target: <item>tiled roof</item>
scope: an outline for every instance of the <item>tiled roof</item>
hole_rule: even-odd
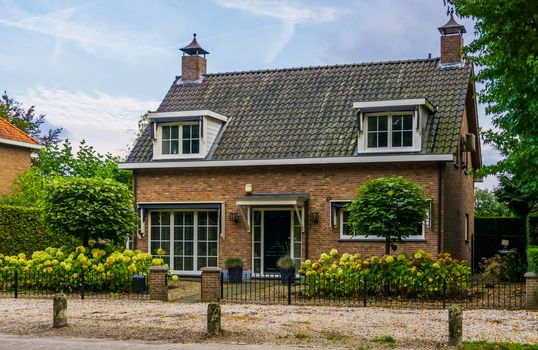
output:
[[[0,117],[0,139],[4,139],[12,141],[27,143],[35,145],[39,143],[36,141],[27,134],[15,126],[4,119]]]
[[[356,111],[352,108],[353,102],[422,98],[428,98],[439,110],[427,121],[423,153],[453,153],[457,147],[465,100],[472,69],[467,63],[461,67],[440,68],[438,59],[430,59],[269,70],[210,74],[205,75],[201,83],[177,84],[177,79],[172,85],[157,112],[200,110],[208,109],[230,118],[225,130],[208,158],[218,160],[275,159],[352,156],[356,153],[358,129]],[[148,127],[136,144],[126,162],[144,162],[152,159],[151,131]]]

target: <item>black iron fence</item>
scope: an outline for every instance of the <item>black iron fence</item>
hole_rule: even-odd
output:
[[[436,281],[424,281],[420,283],[413,283],[403,280],[399,281],[389,280],[380,282],[377,275],[375,280],[364,276],[351,278],[343,276],[337,277],[302,276],[283,280],[279,274],[266,275],[235,283],[230,283],[221,278],[221,300],[232,302],[261,303],[273,304],[322,305],[369,306],[396,307],[445,308],[449,305],[456,304],[468,309],[473,308],[496,309],[523,309],[525,305],[525,285],[521,283],[508,283],[482,279],[477,276],[446,279],[440,279]]]
[[[15,270],[4,271],[0,270],[0,297],[32,297],[49,296],[58,293],[64,293],[71,297],[75,297],[83,299],[88,298],[122,297],[135,298],[149,298],[148,277],[143,275],[139,275],[128,272],[98,273],[94,271],[89,271],[78,273],[62,274],[27,272]]]

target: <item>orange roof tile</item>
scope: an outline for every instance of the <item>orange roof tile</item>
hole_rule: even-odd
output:
[[[39,143],[34,139],[24,132],[2,118],[0,118],[0,139],[4,139],[36,145]]]

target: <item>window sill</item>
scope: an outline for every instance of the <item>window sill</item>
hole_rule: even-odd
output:
[[[341,238],[336,241],[341,242],[359,242],[366,243],[364,242],[379,243],[385,243],[385,239],[378,239],[358,238]],[[425,239],[407,239],[400,242],[396,244],[406,243],[423,242],[427,242],[427,240]]]

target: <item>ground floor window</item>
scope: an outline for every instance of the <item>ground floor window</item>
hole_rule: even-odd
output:
[[[167,254],[163,257],[171,270],[178,271],[197,271],[204,267],[218,267],[218,212],[215,210],[190,210],[188,211],[152,211],[150,214],[150,250],[151,254],[156,255],[158,249],[164,249]]]

